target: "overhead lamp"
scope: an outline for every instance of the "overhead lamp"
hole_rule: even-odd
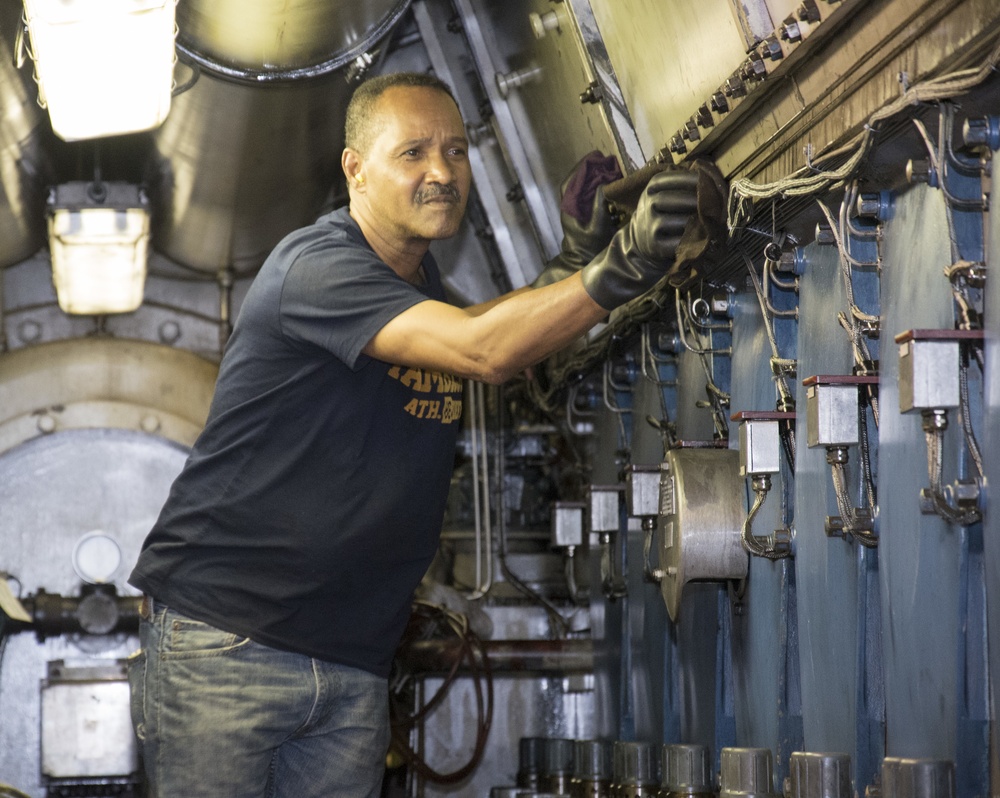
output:
[[[54,283],[59,305],[67,314],[84,315],[124,313],[136,310],[142,303],[146,273],[150,220],[147,197],[140,188],[132,184],[94,181],[65,183],[51,190],[48,206],[49,241]]]
[[[169,112],[173,78],[176,0],[23,0],[40,105],[48,108],[53,131],[66,142],[149,130],[161,124]]]

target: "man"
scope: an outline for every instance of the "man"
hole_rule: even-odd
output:
[[[471,184],[464,125],[448,88],[427,75],[400,74],[376,78],[359,87],[348,109],[343,163],[351,204],[284,238],[265,263],[246,297],[222,363],[209,419],[144,546],[130,581],[145,593],[140,652],[130,660],[133,717],[153,793],[161,798],[247,796],[377,796],[388,739],[386,676],[409,612],[411,595],[436,551],[461,411],[461,377],[498,383],[572,342],[616,306],[652,286],[665,271],[695,200],[692,176],[677,173],[649,188],[633,219],[583,271],[543,287],[522,289],[483,305],[462,309],[447,305],[428,243],[457,233]]]

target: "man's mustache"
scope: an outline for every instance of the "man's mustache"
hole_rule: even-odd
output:
[[[415,197],[416,203],[423,203],[438,197],[447,197],[451,199],[456,203],[461,201],[461,193],[457,188],[449,184],[432,184],[417,190]]]

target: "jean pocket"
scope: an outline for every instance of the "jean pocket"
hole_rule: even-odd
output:
[[[127,673],[130,692],[130,705],[131,721],[137,738],[142,742],[145,738],[145,684],[146,656],[144,651],[140,649],[127,657]]]
[[[170,610],[165,619],[166,644],[161,655],[164,659],[223,655],[241,649],[250,643],[249,638],[221,630],[206,623],[183,616]]]

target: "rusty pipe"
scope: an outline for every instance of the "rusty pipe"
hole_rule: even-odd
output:
[[[594,654],[592,641],[588,639],[564,639],[560,640],[497,640],[483,641],[493,674],[564,675],[574,673],[589,673],[594,671]],[[400,655],[404,664],[413,671],[423,675],[443,675],[449,672],[457,660],[461,660],[458,673],[469,673],[468,663],[463,660],[463,642],[456,639],[418,641],[407,645]]]

